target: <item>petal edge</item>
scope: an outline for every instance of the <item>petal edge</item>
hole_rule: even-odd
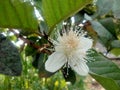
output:
[[[85,61],[83,60],[70,60],[70,62],[69,62],[72,69],[80,75],[85,76],[88,74],[89,70],[89,69]]]
[[[56,72],[58,70],[67,62],[65,57],[62,53],[56,52],[55,52],[49,56],[47,61],[45,63],[45,69],[50,72]]]

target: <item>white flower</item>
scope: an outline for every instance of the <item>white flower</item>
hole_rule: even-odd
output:
[[[88,74],[89,70],[89,69],[86,63],[86,60],[84,59],[86,55],[86,51],[92,47],[92,43],[93,41],[89,38],[84,37],[84,35],[82,35],[77,31],[70,30],[69,32],[64,32],[62,36],[60,35],[58,36],[55,46],[55,52],[51,54],[48,58],[48,59],[45,64],[45,68],[46,70],[51,72],[55,72],[61,68],[61,67],[67,63],[68,63],[69,66],[80,75],[84,75],[83,76]]]

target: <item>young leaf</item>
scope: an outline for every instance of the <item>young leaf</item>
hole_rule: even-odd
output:
[[[2,1],[0,0],[0,18],[1,16],[0,21],[0,27],[5,28],[14,28],[21,29],[23,33],[27,34],[30,33],[37,31],[37,29],[38,25],[36,16],[34,14],[34,7],[32,6],[30,1],[26,1],[25,3],[25,0],[6,0]]]
[[[44,0],[42,1],[43,9],[43,13],[44,19],[45,19],[47,23],[50,28],[49,33],[50,33],[52,29],[55,25],[71,16],[80,10],[88,4],[91,3],[92,0],[74,0],[76,1],[72,0]]]
[[[87,63],[89,64],[88,65],[89,67],[91,72],[90,73],[93,77],[95,79],[100,83],[101,83],[101,85],[108,90],[120,90],[120,77],[119,78],[120,74],[120,68],[118,66],[108,59],[101,54],[96,52],[95,50],[90,50],[88,53],[88,61],[91,61]],[[118,88],[119,86],[119,89],[111,89],[111,87],[116,88]],[[91,73],[93,72],[94,74]],[[107,80],[107,84],[106,82]],[[112,83],[112,87],[111,85]]]
[[[117,56],[119,56],[120,54],[120,48],[114,48],[109,52]]]
[[[13,44],[14,43],[9,42],[11,41],[9,40],[4,36],[1,34],[0,35],[0,73],[3,74],[12,76],[16,76],[20,75],[22,70],[22,66],[19,53],[17,49]]]

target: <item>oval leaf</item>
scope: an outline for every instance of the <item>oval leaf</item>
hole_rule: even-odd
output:
[[[80,10],[85,6],[91,2],[93,0],[44,0],[42,1],[43,9],[43,15],[49,27],[52,28],[57,24],[62,21],[66,19],[74,14]],[[51,30],[51,28],[49,32],[50,34]]]
[[[104,45],[104,46],[109,47],[109,43],[110,41],[115,39],[115,38],[104,26],[100,23],[96,21],[90,21],[94,30],[96,31],[99,37],[100,42]]]
[[[94,50],[90,50],[88,53],[88,60],[92,62],[87,63],[89,64],[88,65],[91,71],[92,72],[96,74],[97,74],[97,76],[92,74],[93,78],[95,78],[98,82],[102,84],[104,88],[106,88],[108,90],[120,90],[120,76],[119,78],[120,74],[120,68],[114,63],[102,55],[103,54],[98,53]],[[112,85],[113,88],[118,88],[119,86],[119,89],[111,89],[111,83],[115,83],[113,84]],[[108,83],[106,83],[106,80],[110,82]],[[102,78],[104,79],[101,79]]]
[[[0,35],[0,73],[3,74],[7,75],[16,76],[20,75],[22,70],[22,66],[19,53],[17,49],[13,44],[13,43],[10,42],[6,37],[1,34]]]
[[[2,1],[0,0],[0,18],[1,16],[0,21],[0,27],[5,28],[12,28],[23,29],[22,32],[25,33],[31,33],[36,31],[38,26],[37,19],[35,15],[34,14],[34,7],[32,6],[30,1],[23,2],[26,0],[6,0]]]
[[[103,77],[103,76],[92,73],[89,74],[95,79],[107,90],[120,90],[120,89],[114,80],[113,80],[109,78]]]

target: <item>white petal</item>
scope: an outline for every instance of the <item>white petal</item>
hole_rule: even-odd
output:
[[[72,60],[70,60],[69,63],[72,69],[78,73],[79,75],[86,76],[88,74],[89,70],[88,66],[86,65],[85,61],[76,59]]]
[[[54,72],[61,68],[66,62],[67,62],[65,56],[61,53],[55,52],[49,56],[48,59],[45,64],[45,69],[50,72]]]
[[[64,51],[63,46],[62,45],[58,45],[56,46],[55,47],[55,51],[63,53]]]
[[[80,43],[79,48],[84,50],[85,52],[92,47],[93,43],[92,39],[87,38],[83,37],[80,37]]]

